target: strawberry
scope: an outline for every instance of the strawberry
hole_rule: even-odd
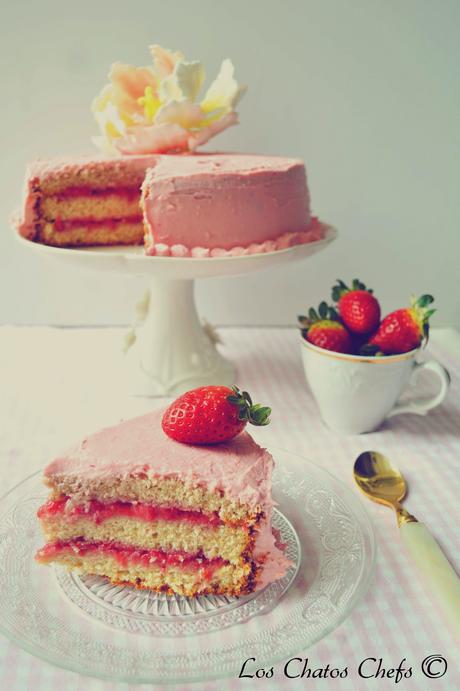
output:
[[[371,289],[367,289],[366,286],[357,279],[353,279],[352,288],[348,288],[343,281],[339,280],[332,290],[332,298],[337,304],[338,311],[342,321],[349,330],[355,334],[368,334],[374,331],[377,327],[380,321],[380,306]]]
[[[179,442],[194,444],[210,444],[228,441],[240,433],[248,422],[259,426],[268,424],[271,411],[269,407],[253,404],[250,395],[245,391],[241,392],[237,387],[215,386],[210,385],[194,389],[187,392],[174,401],[166,410],[162,419],[162,428],[169,437]]]
[[[322,302],[319,306],[317,313],[312,307],[309,311],[308,317],[302,316],[298,317],[302,335],[307,341],[321,348],[337,352],[348,353],[353,352],[353,347],[350,335],[346,329],[341,323],[335,310],[328,306],[326,302]]]
[[[424,295],[417,299],[412,298],[410,307],[399,309],[387,315],[382,321],[377,331],[362,349],[362,353],[369,354],[381,353],[388,355],[408,352],[419,347],[424,340],[428,341],[429,329],[429,319],[436,309],[426,309],[435,299],[430,295]]]

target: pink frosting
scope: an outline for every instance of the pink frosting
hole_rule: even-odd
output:
[[[187,247],[183,245],[178,244],[176,245],[171,246],[170,250],[171,252],[171,256],[176,257],[186,257],[190,255],[190,251]]]
[[[257,444],[246,431],[229,442],[210,446],[197,446],[178,443],[166,436],[161,427],[162,410],[156,410],[151,413],[122,422],[115,426],[96,432],[50,463],[45,470],[45,475],[76,474],[83,479],[144,474],[150,477],[177,477],[190,484],[204,486],[211,490],[220,490],[230,497],[254,508],[258,505],[267,511],[271,506],[271,477],[273,462],[271,455]]]
[[[57,157],[49,159],[37,159],[29,164],[27,170],[27,179],[39,179],[43,185],[50,180],[61,179],[65,184],[66,178],[81,177],[82,183],[92,176],[104,175],[104,188],[132,182],[134,174],[141,185],[147,169],[155,166],[163,158],[170,158],[172,156],[153,154],[150,155],[124,156],[111,157],[102,155],[98,156],[87,155],[71,157]]]
[[[268,518],[259,527],[259,531],[256,538],[254,553],[256,558],[263,561],[263,567],[258,577],[257,582],[256,589],[261,589],[270,583],[283,577],[288,569],[292,564],[287,558],[284,553],[284,546],[279,544],[276,535],[271,527],[271,522]]]
[[[190,253],[192,257],[197,258],[207,258],[210,256],[210,252],[209,248],[197,247],[193,248],[192,248]]]
[[[301,244],[306,244],[323,239],[325,235],[325,225],[316,218],[313,217],[307,229],[303,232],[289,233],[285,233],[277,238],[275,241],[268,241],[259,244],[253,243],[246,247],[234,247],[227,250],[220,248],[212,248],[194,247],[190,249],[182,245],[177,245],[169,246],[163,243],[154,245],[148,248],[147,253],[151,256],[165,256],[182,257],[205,258],[233,257],[246,256],[283,250]]]
[[[171,252],[170,251],[170,247],[167,245],[163,243],[157,243],[152,249],[152,255],[165,257],[166,256],[170,256]]]
[[[250,245],[260,245],[264,251],[277,250],[276,244],[282,237],[284,245],[297,244],[307,230],[311,221],[309,196],[304,165],[297,159],[239,154],[202,154],[197,156],[184,156],[179,159],[165,157],[152,169],[148,171],[143,186],[144,221],[149,234],[151,248],[158,244],[171,246],[182,245],[191,249],[200,247],[209,248],[212,256],[226,256],[229,251],[235,256],[247,253]]]
[[[35,235],[36,209],[36,206],[38,202],[38,196],[34,189],[34,179],[27,179],[25,185],[24,199],[22,216],[20,213],[14,216],[13,223],[15,224],[20,235],[28,239],[33,239]]]

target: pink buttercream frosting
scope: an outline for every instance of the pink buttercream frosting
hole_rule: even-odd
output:
[[[306,231],[294,233],[286,233],[280,236],[274,241],[269,241],[259,244],[254,243],[246,247],[237,246],[226,250],[222,248],[216,248],[212,249],[200,247],[193,247],[190,249],[182,245],[177,245],[169,246],[163,243],[154,244],[147,249],[147,253],[151,256],[164,256],[180,258],[186,257],[201,258],[209,258],[250,256],[257,254],[263,254],[287,249],[297,245],[306,244],[324,239],[326,226],[316,218],[313,217]]]
[[[176,477],[187,483],[203,486],[212,491],[221,491],[233,499],[254,508],[258,506],[267,511],[271,506],[271,477],[273,460],[268,451],[260,447],[247,432],[243,432],[231,441],[217,445],[205,446],[181,444],[167,437],[160,426],[164,410],[156,410],[145,415],[128,420],[90,435],[67,452],[50,463],[45,470],[45,475],[49,477],[62,474],[75,474],[84,479],[131,476],[139,474],[154,478]]]
[[[156,255],[158,245],[171,247],[170,256],[185,256],[174,254],[173,248],[179,245],[188,248],[192,257],[196,248],[208,248],[211,256],[238,256],[281,249],[312,240],[309,196],[304,165],[301,160],[277,157],[237,154],[202,154],[198,156],[185,156],[176,161],[170,157],[162,158],[156,166],[148,171],[142,187],[142,202],[144,213],[144,222],[149,238],[147,253]]]

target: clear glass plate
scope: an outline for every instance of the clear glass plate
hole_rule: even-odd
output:
[[[255,668],[271,666],[304,650],[336,628],[350,613],[369,585],[375,557],[374,533],[364,507],[348,488],[325,471],[302,457],[280,450],[272,451],[277,465],[273,491],[279,508],[274,521],[285,541],[293,566],[285,578],[256,594],[239,600],[228,598],[204,598],[197,602],[181,598],[168,598],[108,584],[102,579],[82,578],[36,564],[32,557],[43,541],[35,514],[47,493],[39,475],[30,476],[0,500],[0,559],[2,574],[0,594],[0,630],[28,652],[61,667],[87,675],[119,681],[154,683],[180,683],[238,676],[243,663],[249,657],[256,658]]]

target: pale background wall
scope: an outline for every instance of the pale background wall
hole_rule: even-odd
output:
[[[0,181],[1,257],[0,323],[124,323],[130,320],[132,306],[142,289],[142,281],[126,277],[64,269],[18,247],[8,226],[8,215],[19,200],[25,162],[36,156],[91,151],[90,137],[96,130],[88,106],[104,82],[110,63],[115,60],[142,64],[148,61],[147,45],[154,42],[183,50],[190,59],[202,59],[212,77],[224,56],[233,58],[239,80],[250,86],[240,108],[241,125],[218,138],[218,148],[300,156],[306,160],[314,210],[340,230],[340,240],[322,255],[282,270],[198,284],[197,295],[201,312],[211,321],[222,323],[291,323],[297,313],[324,296],[335,277],[350,278],[356,275],[374,286],[386,310],[400,305],[411,292],[433,291],[438,300],[437,324],[460,324],[460,301],[458,295],[460,213],[459,208],[459,56],[460,3],[456,0],[283,0],[203,0],[69,1],[44,0],[27,3],[9,0],[1,5],[1,52],[2,80]]]

